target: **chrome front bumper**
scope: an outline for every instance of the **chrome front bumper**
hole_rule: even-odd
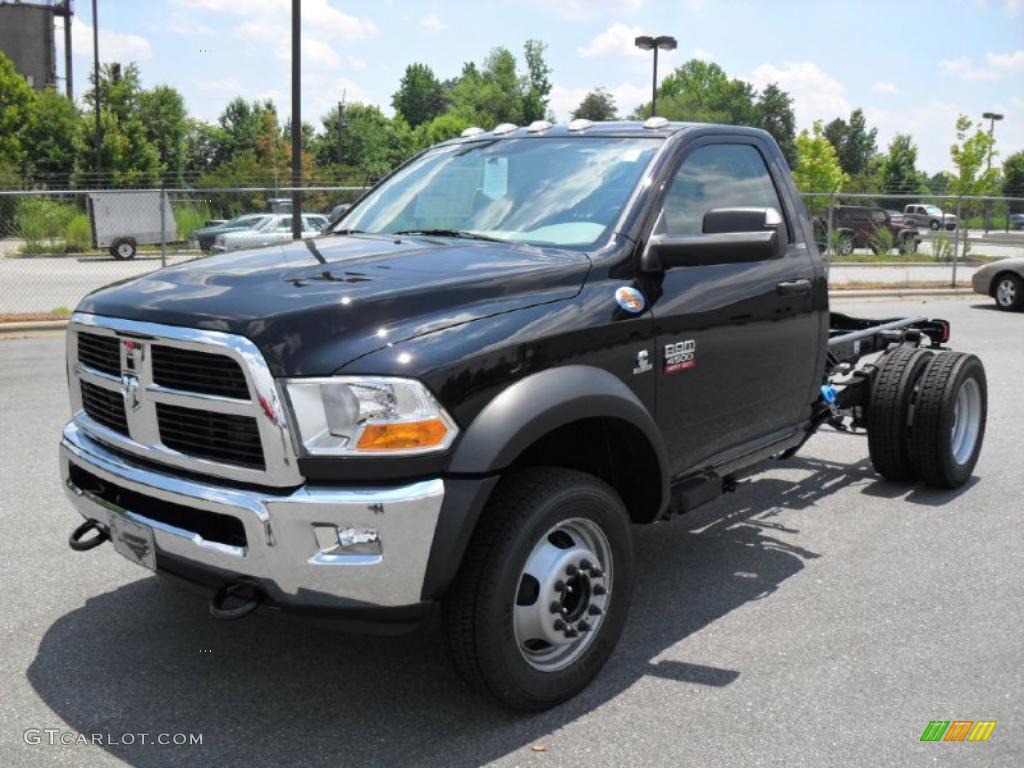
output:
[[[61,474],[67,495],[80,514],[108,526],[111,516],[120,515],[153,529],[158,571],[163,557],[166,563],[185,562],[191,571],[205,573],[210,583],[244,577],[259,584],[273,605],[298,608],[353,608],[409,606],[420,603],[424,577],[445,490],[442,479],[433,479],[395,488],[303,488],[283,493],[239,489],[167,474],[132,462],[102,446],[72,422],[66,426],[60,449]],[[204,540],[199,534],[146,517],[145,510],[126,509],[88,489],[76,486],[70,475],[72,464],[103,482],[161,501],[236,518],[244,528],[246,544],[239,546]],[[379,538],[379,554],[346,554],[338,544],[337,530],[373,529]]]

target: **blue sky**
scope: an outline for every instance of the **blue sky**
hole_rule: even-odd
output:
[[[651,59],[632,48],[636,33],[675,35],[680,49],[663,57],[662,74],[691,56],[716,60],[728,73],[761,87],[774,80],[794,96],[799,128],[863,107],[884,146],[896,131],[912,132],[920,148],[919,167],[931,172],[950,167],[949,148],[958,111],[979,119],[983,111],[996,110],[1007,117],[996,129],[1002,156],[1024,148],[1024,0],[906,0],[900,2],[801,0],[518,0],[514,2],[413,0],[303,0],[303,115],[313,122],[342,97],[378,104],[390,114],[390,99],[407,64],[416,60],[430,65],[441,78],[457,75],[464,60],[481,61],[493,46],[506,46],[519,56],[526,38],[546,41],[554,86],[551,105],[561,120],[590,88],[604,85],[614,93],[620,109],[628,111],[649,96]],[[289,0],[99,0],[101,60],[138,61],[146,86],[167,82],[182,91],[192,114],[213,121],[231,97],[274,98],[283,117],[289,113]],[[76,94],[80,95],[91,60],[91,13],[88,1],[78,1],[73,29]]]

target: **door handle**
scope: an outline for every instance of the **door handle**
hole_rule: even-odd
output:
[[[792,295],[809,293],[811,289],[811,280],[802,277],[801,279],[779,282],[776,289],[778,294],[783,295]]]

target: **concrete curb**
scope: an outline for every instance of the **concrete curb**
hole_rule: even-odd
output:
[[[67,327],[69,320],[53,320],[49,321],[27,321],[0,323],[0,336],[5,335],[18,334],[26,332],[31,332],[55,330],[61,330]]]
[[[845,299],[883,297],[899,298],[904,297],[966,297],[974,295],[981,296],[969,288],[915,289],[911,288],[903,289],[896,288],[888,289],[870,289],[830,290],[829,295],[830,299]]]

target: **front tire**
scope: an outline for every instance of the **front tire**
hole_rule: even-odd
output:
[[[993,292],[997,307],[1002,310],[1011,311],[1018,311],[1024,308],[1024,280],[1013,274],[1004,274],[997,279]]]
[[[137,248],[136,241],[132,238],[117,238],[111,245],[109,250],[112,256],[118,260],[130,260],[134,258],[137,252]]]
[[[503,479],[494,492],[471,539],[465,558],[442,607],[446,644],[458,672],[473,688],[490,693],[509,707],[525,711],[542,711],[573,697],[591,682],[610,656],[622,632],[630,604],[633,585],[633,557],[629,516],[616,492],[600,479],[577,471],[558,468],[532,468]]]

